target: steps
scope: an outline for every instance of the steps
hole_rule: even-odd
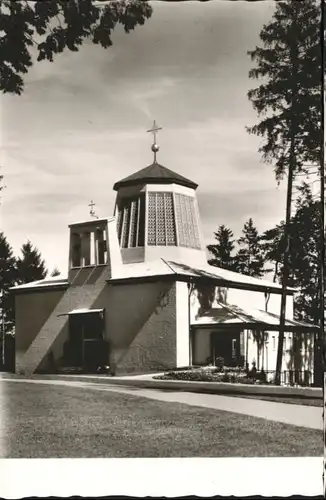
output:
[[[76,286],[73,282],[69,287],[49,317],[24,355],[16,364],[16,373],[27,375],[31,375],[38,367],[50,350],[53,344],[63,330],[67,326],[68,320],[68,314],[72,309],[87,308],[91,308],[99,296],[106,286],[106,275],[105,268],[95,283],[87,284],[80,283]],[[87,277],[84,281],[87,283]]]

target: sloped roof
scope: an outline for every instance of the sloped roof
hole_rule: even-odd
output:
[[[198,268],[191,267],[187,265],[169,261],[168,264],[171,266],[175,273],[179,274],[188,275],[194,277],[204,277],[216,280],[222,280],[227,282],[247,285],[258,286],[273,289],[281,290],[281,285],[277,283],[261,278],[257,278],[243,274],[227,270],[216,266],[212,266],[207,263],[204,267]],[[294,292],[295,288],[288,287],[287,290]]]
[[[217,267],[208,264],[199,268],[191,267],[187,265],[172,261],[166,261],[162,258],[154,261],[140,263],[126,264],[122,266],[120,275],[114,279],[109,281],[147,278],[158,276],[165,276],[169,275],[182,276],[192,278],[205,278],[217,281],[224,282],[226,286],[231,285],[249,288],[260,288],[281,291],[281,285],[264,279],[256,278],[227,270]],[[295,289],[288,287],[288,292],[294,292]]]
[[[278,330],[279,328],[280,319],[279,315],[261,310],[252,308],[248,309],[244,309],[232,304],[217,302],[218,307],[212,308],[195,319],[191,322],[192,326],[210,326],[214,325],[235,326],[241,326],[249,328],[255,327],[270,330]],[[291,319],[285,319],[285,327],[287,331],[306,331],[318,329],[318,326]]]
[[[67,285],[68,283],[68,279],[66,278],[54,277],[49,277],[44,279],[18,285],[10,288],[10,290],[20,290],[38,288],[42,288],[60,286]]]
[[[185,264],[172,261],[167,261],[161,258],[157,260],[146,262],[128,264],[124,264],[119,271],[119,275],[107,281],[112,283],[122,281],[148,279],[163,276],[188,277],[193,279],[200,278],[204,278],[218,282],[223,286],[233,286],[236,288],[257,289],[274,290],[280,292],[281,285],[265,279],[256,278],[227,270],[207,264],[199,268],[192,267]],[[67,278],[55,277],[51,277],[45,279],[13,287],[12,290],[42,288],[69,285]],[[295,289],[288,287],[288,292],[295,293]]]
[[[129,186],[140,183],[167,184],[175,183],[181,185],[194,189],[195,189],[199,186],[196,183],[165,167],[156,162],[117,182],[114,184],[113,189],[117,190],[122,187]]]

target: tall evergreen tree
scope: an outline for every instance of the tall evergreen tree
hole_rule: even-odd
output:
[[[300,195],[296,204],[295,212],[291,218],[290,228],[291,240],[293,244],[290,249],[289,260],[289,285],[299,290],[295,298],[295,305],[294,312],[296,318],[317,324],[319,319],[319,310],[318,306],[319,290],[319,232],[318,230],[321,206],[320,202],[314,199],[309,188],[305,184],[299,188]],[[284,234],[283,229],[284,221],[272,228],[266,231],[261,237],[263,243],[264,259],[274,265],[274,280],[282,283],[284,260]]]
[[[47,270],[45,266],[45,263],[36,247],[34,247],[29,240],[27,243],[23,244],[21,250],[22,256],[17,259],[17,269],[18,283],[28,283],[33,281],[40,280],[45,278],[47,274]]]
[[[2,231],[0,234],[0,297],[1,319],[1,331],[8,332],[13,328],[14,322],[14,304],[13,297],[10,291],[10,287],[14,286],[17,278],[16,269],[16,260],[13,254],[13,251]]]
[[[278,224],[278,225],[271,229],[265,231],[260,237],[262,251],[264,258],[266,264],[270,263],[274,266],[265,270],[267,271],[273,272],[273,282],[277,282],[281,283],[282,279],[280,268],[283,263],[284,253],[284,220]]]
[[[300,189],[300,195],[296,205],[296,209],[291,219],[290,230],[292,244],[290,250],[288,261],[289,265],[289,279],[288,284],[298,290],[294,298],[294,315],[296,319],[318,324],[320,317],[320,248],[320,237],[319,226],[322,204],[318,201],[314,200],[309,187],[304,184]],[[284,260],[283,246],[284,240],[283,223],[265,232],[262,236],[264,242],[265,258],[275,265],[275,279],[282,283]],[[322,367],[319,352],[319,338],[316,334],[314,355],[315,367],[315,374],[320,374]]]
[[[223,268],[229,270],[236,271],[237,269],[235,258],[232,254],[233,254],[235,248],[235,244],[234,237],[232,230],[224,225],[219,225],[217,232],[214,233],[216,243],[207,246],[208,251],[209,251],[213,258],[208,260],[208,263],[211,265]]]
[[[264,261],[262,249],[260,243],[260,238],[257,230],[253,223],[252,217],[245,223],[242,231],[243,235],[239,238],[238,243],[240,247],[237,253],[236,259],[238,268],[238,271],[244,274],[255,277],[262,277],[264,274]]]
[[[277,2],[275,11],[272,21],[263,27],[260,36],[263,47],[257,47],[248,53],[257,66],[248,73],[251,78],[262,79],[262,83],[255,89],[249,91],[248,96],[261,119],[260,123],[248,129],[250,133],[256,134],[265,140],[260,148],[264,161],[275,162],[275,171],[278,182],[287,174],[288,181],[287,186],[286,215],[284,229],[285,237],[282,294],[276,372],[276,383],[280,383],[280,376],[283,353],[283,347],[286,300],[286,288],[288,284],[290,240],[290,227],[293,181],[294,176],[301,171],[305,171],[305,163],[314,162],[318,164],[321,157],[321,87],[320,83],[321,67],[320,30],[320,8],[315,0],[288,0]]]
[[[56,266],[51,273],[51,277],[55,277],[60,275],[61,274],[58,268]]]

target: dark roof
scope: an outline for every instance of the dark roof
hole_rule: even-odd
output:
[[[117,182],[114,185],[113,189],[117,190],[122,187],[129,186],[141,183],[164,184],[169,184],[174,183],[195,189],[199,186],[190,180],[182,176],[155,162],[154,163]]]

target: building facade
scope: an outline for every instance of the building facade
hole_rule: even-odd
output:
[[[16,372],[26,374],[42,371],[52,372],[73,369],[94,373],[100,366],[110,365],[112,373],[144,373],[197,365],[214,364],[217,358],[223,358],[225,364],[241,366],[256,364],[257,369],[275,370],[281,290],[278,284],[250,277],[208,265],[196,194],[197,184],[158,164],[155,153],[153,164],[116,183],[116,203],[113,217],[87,220],[69,225],[69,266],[67,278],[53,278],[14,287],[16,319]],[[313,327],[293,320],[293,289],[287,291],[286,331],[284,346],[283,370],[311,370],[313,365]]]

